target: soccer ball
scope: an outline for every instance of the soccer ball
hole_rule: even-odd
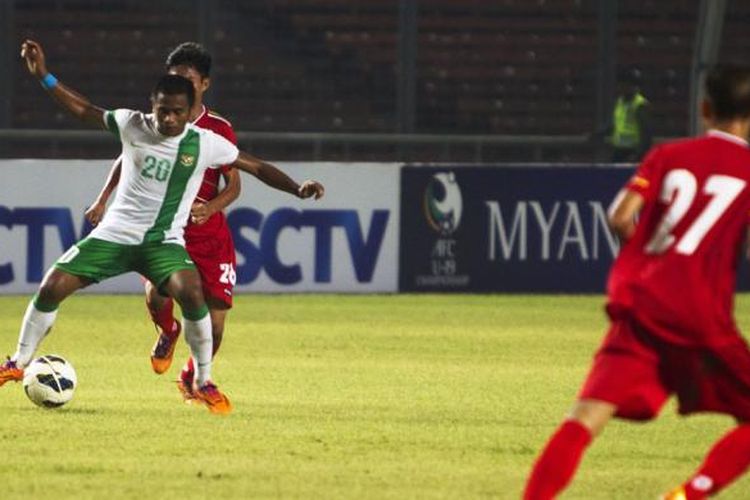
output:
[[[72,365],[62,357],[55,355],[46,355],[33,360],[24,371],[23,385],[26,394],[31,401],[40,407],[53,408],[59,407],[71,400],[77,383],[76,373]]]

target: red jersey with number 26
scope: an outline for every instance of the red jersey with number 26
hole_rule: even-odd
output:
[[[229,230],[225,215],[221,211],[212,215],[204,224],[195,224],[190,221],[185,229],[185,238],[187,246],[192,241],[218,237],[224,237],[229,234]],[[236,145],[236,136],[230,122],[209,110],[204,106],[202,114],[192,123],[196,126],[213,131]],[[221,174],[226,172],[229,167],[225,166],[220,169],[207,169],[195,201],[204,203],[217,197]]]
[[[624,245],[611,270],[608,282],[608,312],[614,319],[623,314],[632,316],[652,333],[666,341],[685,346],[718,346],[735,339],[739,333],[733,320],[733,300],[737,268],[750,216],[750,150],[747,143],[738,137],[723,132],[711,130],[704,137],[665,144],[652,149],[625,188],[643,195],[645,200],[634,236]]]

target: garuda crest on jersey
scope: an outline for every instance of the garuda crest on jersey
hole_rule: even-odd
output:
[[[180,164],[185,167],[193,167],[196,159],[194,155],[190,154],[181,154],[180,157]]]

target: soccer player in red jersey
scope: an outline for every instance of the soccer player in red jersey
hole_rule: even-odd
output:
[[[610,226],[625,242],[609,274],[607,311],[612,325],[597,354],[572,411],[550,439],[530,474],[524,495],[525,500],[553,499],[570,481],[586,448],[612,417],[634,420],[655,419],[669,395],[677,395],[680,413],[717,412],[733,416],[738,424],[716,443],[692,477],[661,498],[676,500],[708,498],[729,484],[750,466],[750,351],[733,320],[733,296],[738,262],[750,223],[750,150],[747,142],[750,129],[750,67],[726,66],[713,69],[707,77],[703,116],[709,130],[703,137],[672,142],[653,148],[613,204],[609,217]]]
[[[233,240],[223,210],[240,195],[240,180],[238,171],[226,166],[221,169],[207,169],[191,213],[191,218],[184,232],[187,251],[195,263],[201,276],[203,291],[210,312],[213,340],[213,352],[215,356],[222,341],[225,322],[228,311],[232,306],[236,261]],[[211,56],[201,45],[193,42],[185,42],[171,51],[166,60],[167,73],[183,76],[192,82],[195,90],[195,101],[190,111],[189,121],[199,127],[213,131],[236,145],[236,137],[230,122],[207,108],[203,103],[203,96],[210,86]],[[180,322],[174,318],[174,302],[172,298],[161,295],[151,282],[145,280],[146,303],[149,313],[159,332],[151,354],[152,369],[159,374],[166,372],[171,365],[177,340],[180,333]],[[94,203],[87,211],[87,218],[95,225],[102,218],[108,198],[118,183],[121,165],[119,158],[115,163],[104,187]],[[192,383],[195,372],[192,358],[189,358],[178,380],[178,387],[186,399],[192,399]],[[224,186],[219,190],[220,176],[224,178]]]

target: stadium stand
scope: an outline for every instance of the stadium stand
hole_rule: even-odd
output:
[[[253,2],[217,0],[210,3],[213,18],[205,41],[215,55],[214,88],[207,101],[233,122],[239,131],[391,132],[396,129],[396,84],[398,36],[398,0],[268,0]],[[594,130],[597,65],[597,2],[590,0],[433,0],[419,3],[416,131],[420,133],[582,135]],[[33,36],[49,47],[55,72],[103,106],[147,107],[145,98],[169,48],[182,41],[200,38],[201,24],[199,2],[169,0],[146,2],[139,0],[27,0],[15,3],[16,39]],[[637,68],[642,72],[644,92],[653,104],[656,136],[683,135],[687,130],[687,105],[691,54],[698,6],[687,8],[678,0],[634,0],[620,3],[618,11],[617,65]],[[38,106],[38,87],[17,66],[14,70],[13,126],[19,128],[80,128],[79,124],[49,106]],[[748,8],[731,1],[724,48],[745,51],[732,43],[731,31],[743,29],[740,20],[748,18]]]
[[[595,81],[595,52],[580,49],[595,46],[595,11],[584,3],[567,0],[558,0],[531,5],[527,2],[454,2],[442,0],[422,3],[419,9],[417,130],[421,132],[450,133],[492,133],[507,134],[568,133],[575,129],[586,132],[592,125],[593,113],[591,100]],[[274,0],[275,8],[289,19],[299,35],[311,39],[324,39],[331,55],[353,57],[360,71],[369,73],[369,79],[379,91],[393,93],[397,52],[397,3],[374,0],[351,2],[340,0],[302,1]],[[380,122],[389,124],[388,115],[381,117]]]
[[[128,0],[117,2],[102,0],[73,0],[62,2],[51,2],[47,0],[25,0],[15,3],[14,17],[16,29],[15,39],[33,38],[42,42],[49,52],[51,67],[60,78],[69,82],[94,102],[105,107],[131,107],[142,110],[148,107],[148,94],[156,76],[163,72],[164,48],[194,37],[196,30],[196,15],[170,16],[178,8],[185,12],[185,3],[173,1],[153,2],[147,6],[142,2]],[[13,126],[19,128],[79,129],[85,127],[54,106],[40,100],[40,91],[36,82],[30,79],[20,64],[12,68],[14,76]],[[83,145],[63,142],[56,144],[42,155],[71,157],[116,156],[120,150],[115,141]],[[39,156],[39,152],[26,143],[13,146],[17,155]],[[167,17],[175,21],[165,24]],[[22,148],[30,148],[26,153]]]
[[[55,72],[72,83],[94,101],[105,106],[128,106],[143,107],[147,102],[147,95],[156,75],[162,71],[165,48],[193,37],[196,31],[195,16],[174,16],[176,21],[165,24],[164,20],[175,6],[173,1],[153,3],[158,9],[142,10],[143,2],[112,2],[73,0],[57,4],[58,8],[50,10],[48,1],[30,0],[16,3],[15,16],[18,40],[29,37],[41,40],[50,52],[51,64]],[[16,67],[14,86],[16,93],[14,118],[18,127],[42,127],[79,126],[75,121],[46,107],[34,106],[39,96],[38,85],[25,74],[21,67]]]
[[[652,104],[654,128],[656,136],[678,136],[687,134],[689,126],[688,108],[691,62],[698,13],[697,4],[688,10],[680,0],[661,1],[651,0],[641,0],[632,2],[620,2],[617,48],[618,65],[625,67],[637,68],[641,72],[643,92]]]
[[[750,38],[747,37],[747,27],[750,22],[750,3],[739,1],[730,1],[727,5],[727,10],[724,22],[720,51],[723,60],[747,64],[747,55],[750,51]]]

